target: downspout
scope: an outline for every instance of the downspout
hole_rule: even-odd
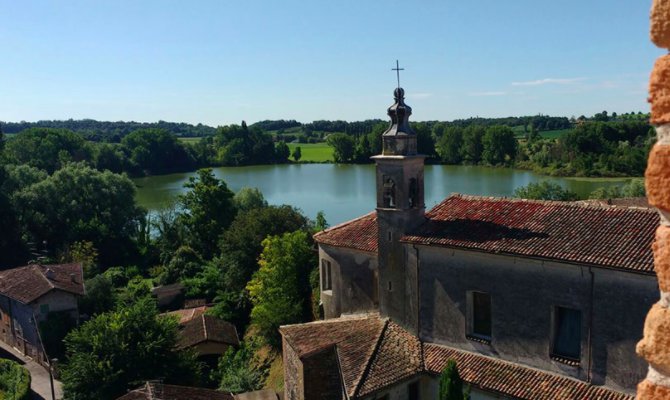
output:
[[[416,295],[417,315],[416,319],[417,323],[416,327],[417,331],[416,333],[417,337],[420,337],[419,332],[420,334],[421,324],[420,326],[421,320],[421,305],[420,300],[421,302],[420,275],[420,267],[419,254],[419,250],[416,245],[412,245],[415,251],[416,263],[416,285],[417,291]]]
[[[593,328],[593,322],[594,318],[593,314],[594,308],[594,293],[595,289],[594,282],[594,273],[591,266],[589,266],[590,280],[590,293],[589,316],[588,343],[588,357],[587,382],[591,384],[592,378],[592,356],[593,352],[592,348]]]

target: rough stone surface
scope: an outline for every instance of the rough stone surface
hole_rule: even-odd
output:
[[[637,346],[637,353],[651,363],[658,366],[664,370],[670,370],[670,309],[663,307],[657,303],[651,309],[646,319],[644,329],[644,336]]]
[[[646,179],[645,181],[647,196],[650,204],[658,208],[670,211],[670,191],[666,190],[670,185],[670,146],[656,144],[652,149],[650,153],[647,169],[645,175]]]
[[[660,289],[664,292],[670,292],[670,227],[662,225],[660,225],[656,232],[656,237],[653,248],[655,263],[655,269],[658,279]]]
[[[643,380],[638,386],[638,391],[637,400],[670,400],[670,389],[663,386],[656,385],[648,380]]]
[[[649,101],[651,104],[651,123],[657,125],[670,123],[670,55],[666,55],[657,59],[651,74],[649,86]]]
[[[670,48],[670,1],[666,0],[654,0],[651,11],[650,20],[650,28],[651,40],[658,46],[664,48]]]

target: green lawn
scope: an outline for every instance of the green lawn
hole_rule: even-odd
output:
[[[302,156],[300,160],[302,162],[333,162],[333,148],[324,143],[303,144],[299,143],[288,143],[289,148],[292,154],[295,147],[300,147]],[[290,159],[292,160],[292,156]]]
[[[194,144],[200,141],[201,137],[179,137],[178,140],[186,143],[193,144]]]
[[[554,130],[544,131],[540,132],[541,137],[549,139],[555,139],[572,130],[570,129],[562,129],[558,130]]]

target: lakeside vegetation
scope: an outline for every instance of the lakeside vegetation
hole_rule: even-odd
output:
[[[176,161],[186,163],[194,150],[169,133],[154,129],[134,131],[115,144],[90,142],[70,131],[46,128],[32,128],[0,143],[0,222],[4,228],[0,238],[0,264],[3,268],[35,262],[47,263],[82,262],[88,291],[79,305],[89,320],[77,326],[64,315],[52,313],[40,327],[49,357],[58,357],[67,397],[85,399],[113,399],[141,381],[161,378],[167,383],[199,385],[237,392],[258,389],[276,380],[280,348],[277,329],[280,325],[311,321],[319,316],[317,261],[311,234],[328,226],[322,214],[313,221],[290,205],[269,205],[260,191],[247,188],[235,193],[209,169],[201,169],[185,185],[186,192],[179,196],[175,204],[150,218],[135,202],[135,187],[123,171],[168,171]],[[220,128],[216,136],[204,138],[192,146],[201,146],[203,154],[240,165],[260,162],[271,156],[274,162],[296,156],[297,147],[301,146],[300,160],[333,150],[333,158],[346,157],[345,150],[362,156],[378,149],[379,142],[366,140],[380,136],[387,124],[377,122],[367,134],[358,136],[357,143],[346,133],[331,133],[324,143],[289,145],[245,124]],[[176,283],[185,286],[185,298],[213,304],[210,313],[234,324],[243,339],[241,346],[226,353],[214,367],[198,362],[192,353],[176,348],[177,322],[160,314],[150,289]],[[499,125],[481,126],[444,126],[443,138],[462,129],[462,143],[455,148],[469,157],[476,154],[491,164],[506,162],[519,153],[519,147],[546,139],[528,137],[525,142],[518,140],[511,128]],[[433,131],[420,122],[416,127],[421,149],[429,150]],[[444,154],[439,146],[432,149],[436,158]],[[539,188],[539,192],[553,194],[556,188]],[[338,143],[354,144],[344,150]],[[479,137],[481,142],[464,139],[468,137]]]
[[[97,169],[140,176],[189,171],[209,166],[232,166],[302,162],[371,163],[370,157],[381,152],[381,135],[389,124],[380,120],[350,122],[340,121],[315,121],[304,125],[293,120],[261,121],[249,126],[245,123],[215,128],[163,122],[152,124],[99,122],[90,120],[70,121],[42,121],[35,123],[5,123],[0,127],[8,133],[6,158],[12,164],[26,164],[51,172],[68,162],[81,161]],[[416,122],[411,124],[417,134],[419,152],[426,155],[429,163],[499,166],[521,168],[552,176],[612,177],[642,176],[644,163],[654,139],[654,130],[648,123],[648,115],[640,113],[611,114],[604,111],[591,117],[572,118],[543,116],[498,118],[474,118],[444,122],[438,121]]]

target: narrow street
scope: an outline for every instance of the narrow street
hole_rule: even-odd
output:
[[[0,340],[0,358],[7,358],[18,362],[28,369],[31,376],[31,389],[33,393],[33,399],[38,400],[52,400],[51,393],[49,372],[39,364],[24,356],[10,346]],[[63,399],[62,386],[59,381],[54,380],[54,383],[56,399]]]

